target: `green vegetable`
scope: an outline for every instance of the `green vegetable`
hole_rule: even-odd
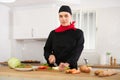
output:
[[[52,67],[48,67],[48,70],[52,70]]]
[[[11,57],[8,61],[8,65],[10,68],[14,68],[20,65],[21,65],[21,61],[18,59],[14,57],[12,59]]]
[[[64,70],[70,69],[69,65],[68,67],[65,67]]]
[[[21,64],[21,65],[16,66],[16,68],[25,68],[26,65],[25,64]]]
[[[46,66],[50,66],[46,63],[43,63],[39,65]]]

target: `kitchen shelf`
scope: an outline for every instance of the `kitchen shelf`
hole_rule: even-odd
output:
[[[21,38],[17,38],[16,40],[18,41],[25,40],[31,40],[44,41],[48,39],[46,38],[23,38],[25,39]]]

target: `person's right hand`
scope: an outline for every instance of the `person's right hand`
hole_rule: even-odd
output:
[[[54,55],[50,55],[48,59],[50,64],[53,64],[56,60],[55,56]]]
[[[61,62],[59,65],[59,69],[60,71],[64,71],[65,69],[69,67],[70,64],[69,63],[65,63]]]

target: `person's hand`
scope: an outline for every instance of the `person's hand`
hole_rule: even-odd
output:
[[[50,64],[53,64],[56,60],[55,56],[54,55],[50,55],[48,59]]]
[[[59,69],[60,71],[64,71],[65,69],[69,67],[69,63],[62,63],[62,61],[59,65]]]

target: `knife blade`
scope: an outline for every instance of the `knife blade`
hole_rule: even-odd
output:
[[[58,66],[54,61],[54,66],[57,67]]]

